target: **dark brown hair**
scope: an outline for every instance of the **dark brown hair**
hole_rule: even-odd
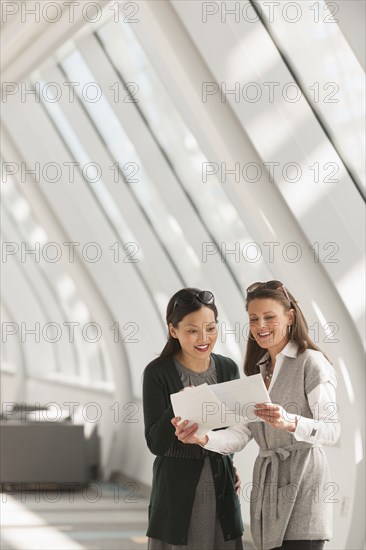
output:
[[[298,345],[298,354],[303,353],[306,349],[310,349],[322,352],[329,362],[329,360],[325,354],[316,345],[310,338],[308,334],[308,325],[303,314],[294,297],[288,289],[281,286],[278,288],[271,288],[264,286],[268,283],[262,283],[263,286],[259,286],[252,291],[247,292],[246,303],[247,312],[249,304],[252,300],[259,299],[272,299],[279,303],[284,307],[285,311],[290,311],[292,308],[294,312],[294,317],[293,324],[290,326],[288,340]],[[259,367],[256,365],[268,350],[261,348],[257,342],[249,335],[244,363],[244,371],[247,376],[259,373]]]
[[[199,294],[203,292],[199,289],[195,288],[185,288],[180,290],[172,296],[168,303],[166,315],[166,322],[169,330],[169,325],[171,322],[174,327],[177,327],[180,321],[187,315],[204,307],[211,309],[214,313],[216,322],[218,322],[218,312],[215,303],[204,303],[197,298],[198,293]],[[178,339],[171,336],[169,331],[168,334],[168,340],[160,355],[161,356],[166,356],[177,353],[181,348],[180,344]]]

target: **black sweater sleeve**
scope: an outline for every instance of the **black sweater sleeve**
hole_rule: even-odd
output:
[[[154,455],[164,455],[168,448],[175,438],[175,429],[170,420],[174,417],[174,412],[170,400],[168,390],[163,378],[159,376],[158,369],[153,366],[147,366],[144,373],[143,384],[143,406],[145,429],[145,436],[148,448]]]
[[[240,379],[240,375],[238,366],[237,365],[234,361],[232,361],[234,372],[233,380],[234,379]]]

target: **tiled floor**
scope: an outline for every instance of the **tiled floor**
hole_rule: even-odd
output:
[[[148,499],[146,495],[139,495],[132,484],[125,486],[107,482],[92,485],[83,491],[54,491],[1,493],[1,516],[2,530],[0,546],[2,550],[130,550],[146,549],[146,533]],[[251,550],[255,547],[249,542],[245,542],[245,550]]]

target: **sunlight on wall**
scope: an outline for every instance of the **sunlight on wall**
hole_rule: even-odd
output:
[[[365,297],[364,276],[364,262],[362,257],[357,264],[349,269],[343,278],[338,283],[340,289],[343,296],[347,296],[347,303],[353,318],[357,319],[361,318],[364,312]],[[358,292],[354,292],[356,288]]]

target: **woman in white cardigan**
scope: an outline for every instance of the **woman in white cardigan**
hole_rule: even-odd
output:
[[[251,499],[251,528],[254,542],[257,548],[263,550],[277,549],[292,550],[322,550],[325,540],[332,538],[332,497],[336,491],[336,484],[332,482],[322,444],[335,444],[340,434],[335,393],[337,380],[336,373],[327,358],[308,336],[308,326],[296,300],[280,281],[271,281],[264,283],[255,283],[247,289],[246,307],[249,315],[250,333],[244,366],[245,375],[262,374],[272,402],[256,404],[256,415],[264,422],[251,422],[243,421],[225,430],[211,431],[201,439],[196,438],[197,423],[187,427],[189,419],[179,424],[180,418],[173,418],[177,438],[184,443],[198,443],[207,449],[226,454],[240,451],[253,437],[259,445],[259,453],[254,466]]]

